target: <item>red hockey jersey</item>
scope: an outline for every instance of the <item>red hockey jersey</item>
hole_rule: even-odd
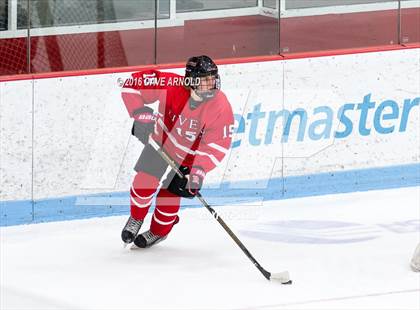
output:
[[[190,90],[182,85],[182,77],[176,74],[151,70],[133,73],[125,82],[122,92],[123,101],[131,118],[136,110],[159,100],[155,131],[152,135],[153,139],[160,144],[167,153],[179,164],[190,167],[197,166],[208,172],[217,166],[222,160],[230,148],[234,121],[231,105],[222,91],[218,91],[215,97],[201,104],[195,109],[191,109],[188,103],[190,96]]]

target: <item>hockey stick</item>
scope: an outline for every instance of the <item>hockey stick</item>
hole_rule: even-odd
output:
[[[228,226],[225,222],[211,206],[207,203],[199,191],[196,196],[202,204],[212,215],[219,223],[245,254],[251,261],[254,265],[263,275],[267,280],[277,280],[284,284],[292,284],[292,280],[290,280],[289,273],[285,271],[278,273],[271,273],[263,268],[259,263],[253,256],[245,246]],[[178,166],[162,149],[152,138],[149,138],[149,143],[178,175],[180,178],[186,178],[179,169]]]

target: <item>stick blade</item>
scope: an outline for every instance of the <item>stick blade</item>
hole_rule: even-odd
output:
[[[276,281],[280,281],[283,284],[292,284],[292,280],[290,278],[289,272],[287,271],[283,271],[285,272],[275,273],[271,273],[270,276],[270,280]]]

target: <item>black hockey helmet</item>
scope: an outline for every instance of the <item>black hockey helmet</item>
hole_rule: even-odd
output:
[[[186,70],[185,77],[191,79],[192,82],[190,86],[203,100],[208,100],[214,97],[219,89],[221,85],[220,77],[218,73],[218,67],[210,57],[205,55],[195,56],[188,59],[186,66]],[[204,78],[207,77],[213,77],[210,85],[201,85],[194,82],[199,78]],[[200,79],[197,80],[200,81]]]

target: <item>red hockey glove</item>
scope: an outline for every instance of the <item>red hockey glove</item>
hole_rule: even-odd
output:
[[[154,116],[153,111],[150,107],[144,107],[136,111],[135,111],[133,115],[134,121],[132,129],[132,134],[139,139],[142,143],[146,145],[148,143],[149,135],[153,132],[156,120],[155,114]]]
[[[196,195],[201,188],[205,177],[205,171],[200,167],[192,167],[191,170],[190,174],[188,176],[188,181],[187,188],[190,194],[194,196]]]

